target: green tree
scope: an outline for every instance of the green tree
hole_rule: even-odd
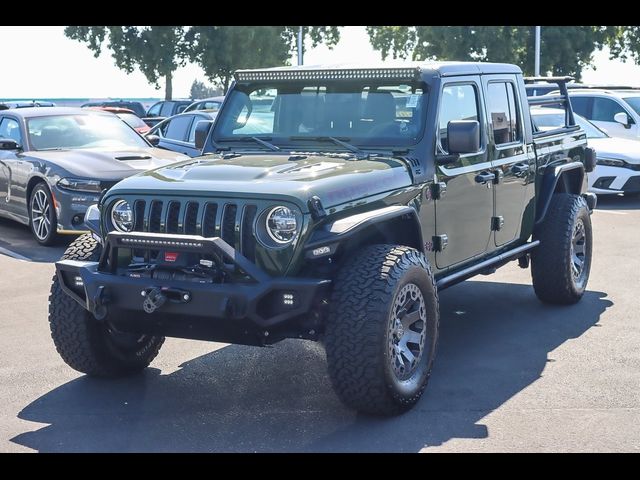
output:
[[[383,58],[391,55],[395,58],[411,58],[415,60],[437,60],[488,61],[513,63],[520,66],[527,75],[534,74],[534,55],[535,27],[531,26],[368,26],[367,31],[374,49],[380,50]],[[579,79],[582,69],[591,64],[593,59],[593,52],[611,41],[618,33],[614,28],[593,26],[543,26],[541,30],[541,72],[559,75],[572,75]]]
[[[93,51],[96,58],[101,54],[105,41],[107,42],[106,46],[110,51],[117,67],[131,74],[137,67],[144,74],[149,82],[159,89],[159,81],[162,77],[165,81],[165,99],[170,100],[172,96],[172,77],[174,71],[185,63],[187,52],[184,36],[185,30],[183,26],[67,26],[65,30],[65,35],[70,38],[87,44],[88,48]]]
[[[608,38],[608,45],[610,48],[611,58],[619,58],[625,61],[631,58],[636,64],[640,64],[640,27],[636,26],[619,26],[615,27],[608,27],[610,34]]]
[[[304,53],[304,43],[307,37],[311,39],[313,48],[320,44],[326,44],[330,49],[340,41],[340,26],[303,26],[303,55]],[[297,49],[299,26],[285,26],[284,29],[284,35],[291,49],[291,53],[297,53]]]
[[[186,40],[189,45],[190,59],[202,67],[208,79],[223,88],[224,94],[227,91],[234,71],[243,68],[256,68],[288,65],[291,54],[296,51],[299,26],[195,26],[190,28],[186,35]],[[310,38],[314,47],[321,43],[326,43],[330,48],[340,40],[339,26],[314,26],[312,27],[303,27],[303,36]]]
[[[190,91],[190,98],[195,99],[202,99],[210,97],[218,96],[222,94],[221,90],[208,86],[203,82],[201,82],[196,79],[192,84]]]
[[[289,57],[289,48],[282,27],[266,26],[192,26],[187,33],[186,38],[190,46],[189,51],[190,59],[201,66],[209,80],[223,88],[223,93],[227,92],[233,73],[238,68],[257,68],[284,65]]]

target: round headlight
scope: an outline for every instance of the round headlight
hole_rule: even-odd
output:
[[[280,244],[287,244],[294,240],[297,233],[297,221],[294,212],[290,209],[284,206],[277,206],[270,211],[266,217],[266,229],[271,239]]]
[[[132,232],[134,225],[134,216],[133,211],[129,203],[124,200],[118,200],[111,209],[111,219],[112,223],[116,229],[122,232]]]

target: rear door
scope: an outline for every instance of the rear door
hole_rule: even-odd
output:
[[[535,154],[531,145],[526,146],[524,140],[524,113],[520,102],[521,97],[515,75],[485,75],[483,79],[488,116],[490,141],[489,154],[496,177],[494,184],[495,210],[491,223],[494,233],[494,244],[498,247],[515,240],[520,232],[524,210],[533,195],[533,188],[528,188],[534,180],[535,164]]]
[[[169,119],[161,125],[157,132],[161,138],[159,146],[170,150],[175,151],[189,155],[191,145],[188,142],[188,138],[193,120],[195,115],[181,115]]]
[[[436,167],[437,181],[446,183],[446,192],[441,199],[436,200],[436,235],[441,238],[446,235],[448,244],[444,250],[436,253],[436,265],[440,269],[455,265],[485,253],[488,247],[491,235],[490,223],[493,212],[493,185],[491,180],[481,180],[491,175],[491,164],[487,154],[486,126],[482,88],[479,76],[470,76],[463,79],[444,79],[441,89],[437,128],[439,133],[436,150],[438,154],[448,154],[447,127],[449,121],[458,120],[479,120],[481,128],[481,146],[478,152],[462,155],[455,163]]]

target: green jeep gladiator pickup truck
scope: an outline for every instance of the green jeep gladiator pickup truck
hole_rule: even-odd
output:
[[[95,376],[120,376],[148,367],[167,336],[262,346],[288,338],[319,340],[325,345],[330,378],[339,397],[349,406],[365,413],[388,415],[408,410],[420,399],[432,370],[439,330],[438,291],[474,275],[489,273],[513,259],[531,270],[535,294],[545,303],[570,304],[579,301],[586,288],[591,264],[592,232],[590,217],[597,198],[586,192],[586,173],[595,166],[595,152],[586,146],[586,135],[574,122],[564,78],[546,79],[558,83],[561,95],[527,99],[521,69],[509,64],[445,62],[363,68],[358,66],[290,67],[239,71],[215,121],[191,127],[204,155],[125,179],[109,190],[87,213],[86,223],[91,232],[73,242],[57,265],[50,296],[49,321],[59,355],[74,369]],[[537,131],[531,120],[529,104],[565,108],[565,124],[553,130]]]

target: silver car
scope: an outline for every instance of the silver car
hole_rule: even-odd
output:
[[[43,245],[53,245],[61,234],[79,234],[84,232],[84,215],[89,205],[96,203],[101,192],[121,180],[134,174],[189,158],[182,154],[154,147],[118,117],[110,113],[76,108],[50,107],[0,110],[0,215],[30,226],[37,241]]]

